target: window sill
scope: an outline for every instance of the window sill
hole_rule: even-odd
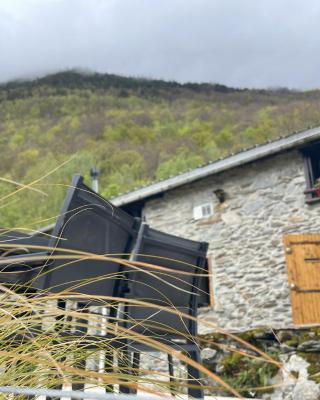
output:
[[[310,205],[316,203],[320,202],[319,189],[312,188],[304,190],[304,194],[306,195],[306,203]]]
[[[314,198],[306,199],[306,203],[310,205],[312,204],[319,203],[320,201],[320,197],[316,197],[318,198]]]

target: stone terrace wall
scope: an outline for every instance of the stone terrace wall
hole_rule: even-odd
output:
[[[256,329],[235,335],[268,354],[274,360],[279,361],[283,368],[267,362],[261,358],[259,360],[247,357],[243,354],[255,355],[246,346],[223,334],[215,333],[203,336],[204,342],[206,347],[202,349],[202,360],[205,366],[232,386],[243,390],[246,388],[270,386],[264,390],[250,390],[240,392],[245,397],[269,400],[320,400],[320,327],[309,328],[274,330]],[[215,394],[228,395],[228,393],[215,392]],[[235,351],[240,350],[241,354]]]
[[[147,222],[157,229],[190,238],[209,242],[209,252],[212,258],[214,293],[214,308],[205,312],[206,319],[228,329],[246,329],[261,326],[269,326],[280,328],[292,325],[291,307],[282,239],[286,233],[315,233],[320,231],[319,222],[319,204],[305,205],[305,183],[302,157],[296,150],[237,168],[167,192],[163,198],[149,201],[144,210]],[[211,201],[214,207],[214,215],[209,219],[197,221],[193,220],[193,207]],[[227,200],[220,205],[213,192],[216,188],[223,188],[227,194]]]

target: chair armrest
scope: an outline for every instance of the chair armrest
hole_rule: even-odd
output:
[[[49,254],[46,250],[45,252],[32,253],[0,257],[0,269],[2,269],[2,266],[15,265],[25,265],[27,266],[40,265],[47,261]]]

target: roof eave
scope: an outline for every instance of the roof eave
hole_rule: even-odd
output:
[[[266,157],[303,145],[304,143],[311,142],[320,138],[320,127],[318,127],[293,134],[259,146],[241,152],[216,161],[212,163],[181,174],[136,190],[119,196],[112,199],[112,203],[117,206],[121,206],[147,198],[206,177],[210,175],[216,174],[257,160]]]

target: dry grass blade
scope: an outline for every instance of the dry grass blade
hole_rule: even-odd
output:
[[[9,179],[1,177],[0,176],[0,181],[11,184],[17,186],[22,189],[26,189],[31,190],[38,193],[39,194],[46,196],[48,196],[49,195],[45,192],[41,190],[30,186],[31,185],[26,185],[22,183]]]
[[[53,174],[64,166],[72,161],[76,156],[73,156],[45,174],[39,178],[36,179],[28,184],[25,184],[21,187],[10,193],[6,195],[1,198],[0,199],[2,202],[15,195],[16,195],[23,190],[30,189],[39,182],[44,179]]]

